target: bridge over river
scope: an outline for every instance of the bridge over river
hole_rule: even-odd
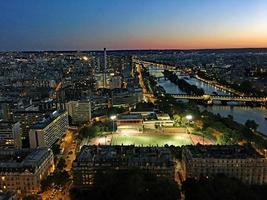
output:
[[[240,102],[244,102],[261,103],[266,104],[267,102],[267,97],[261,97],[243,96],[231,96],[213,95],[205,95],[201,96],[182,94],[169,94],[172,95],[174,98],[179,99],[197,100],[203,100],[208,102],[211,103],[214,101],[227,101]]]

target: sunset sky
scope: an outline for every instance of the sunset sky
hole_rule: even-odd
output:
[[[101,49],[106,46],[109,49],[184,49],[207,48],[226,48],[249,47],[267,47],[267,0],[0,0],[0,50],[82,50]]]

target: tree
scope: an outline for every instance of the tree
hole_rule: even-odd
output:
[[[176,125],[180,124],[182,119],[183,118],[179,115],[175,114],[174,116],[173,114],[173,120],[174,120]]]
[[[245,93],[252,93],[253,91],[251,82],[246,80],[247,81],[243,81],[240,85],[239,87],[240,91],[244,92]]]
[[[253,199],[262,200],[266,198],[267,192],[267,186],[250,186],[244,184],[238,180],[233,178],[229,178],[221,174],[219,174],[212,177],[207,178],[209,179],[203,177],[198,180],[192,179],[187,179],[182,185],[182,189],[184,192],[186,200],[214,200],[212,199],[220,200],[224,200],[228,199],[233,200],[249,200]]]
[[[60,159],[58,162],[57,166],[57,170],[61,171],[66,167],[66,163],[65,159],[61,158]]]
[[[149,102],[148,103],[144,102],[140,102],[136,104],[135,111],[138,111],[151,110],[154,108],[154,104]]]
[[[64,170],[65,171],[58,171],[46,177],[46,179],[44,179],[41,183],[41,187],[43,191],[50,187],[54,184],[58,186],[62,186],[68,182],[70,176],[68,172]]]
[[[255,131],[257,130],[258,126],[258,124],[253,120],[247,120],[245,124],[245,126]]]
[[[39,200],[40,199],[38,195],[30,195],[23,197],[23,200]]]
[[[164,178],[159,178],[152,174],[136,169],[132,169],[128,170],[111,170],[104,173],[99,172],[96,174],[94,186],[86,190],[81,190],[75,189],[71,191],[71,199],[73,200],[77,199],[81,200],[92,199],[102,199],[115,200],[119,199],[136,200],[176,200],[180,198],[180,192],[178,187],[175,181]]]
[[[54,145],[53,143],[52,150],[54,155],[56,155],[60,154],[61,148],[60,150],[60,145],[55,143]]]
[[[71,116],[69,114],[68,117],[69,124],[72,124],[72,120],[73,120]]]
[[[93,125],[89,127],[84,127],[80,130],[79,135],[80,138],[92,138],[96,137],[101,128],[100,127],[96,125]]]

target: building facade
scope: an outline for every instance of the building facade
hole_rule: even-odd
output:
[[[114,76],[111,78],[110,85],[110,89],[121,88],[122,86],[122,77],[120,76]]]
[[[112,106],[115,107],[129,107],[133,106],[139,102],[140,102],[143,100],[143,96],[141,91],[139,89],[135,89],[117,88],[112,90],[111,95]]]
[[[72,119],[72,123],[77,124],[83,123],[91,120],[91,101],[89,100],[84,100],[82,101],[72,101],[68,102],[66,107],[68,112],[68,114]]]
[[[17,193],[17,194],[22,196],[26,195],[35,194],[40,191],[41,187],[41,181],[48,175],[52,172],[54,167],[52,150],[45,148],[37,148],[39,149],[24,151],[17,152],[14,156],[4,160],[0,161],[0,192],[12,191]]]
[[[21,133],[22,139],[29,139],[29,132],[32,126],[42,119],[45,115],[45,113],[40,111],[18,111],[14,112],[14,118],[15,120],[20,122],[21,123],[22,135]]]
[[[175,175],[174,168],[174,163],[173,158],[169,149],[164,147],[137,147],[133,146],[83,146],[79,154],[73,164],[73,169],[74,187],[84,188],[92,186],[94,184],[95,176],[97,172],[103,172],[108,171],[114,169],[118,170],[129,169],[140,169],[150,173],[154,174],[158,177],[164,177],[173,180]]]
[[[143,131],[143,119],[141,115],[139,114],[131,114],[129,115],[119,115],[116,122],[117,128],[117,132],[120,133],[124,134],[133,133],[142,133]]]
[[[197,145],[193,146],[187,146],[183,148],[182,152],[182,156],[183,166],[186,178],[196,178],[205,177],[209,178],[217,174],[223,174],[229,177],[236,178],[247,184],[257,184],[259,185],[267,183],[267,159],[259,154],[251,147],[235,145]]]
[[[0,121],[0,151],[4,151],[4,149],[16,149],[21,148],[21,127],[20,122],[6,121]]]
[[[31,148],[42,147],[51,147],[58,140],[62,138],[66,131],[69,125],[68,118],[68,114],[66,111],[60,110],[59,111],[55,111],[47,118],[43,120],[32,126],[32,127],[29,133],[30,145]]]

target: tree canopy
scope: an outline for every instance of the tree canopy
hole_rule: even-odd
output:
[[[175,200],[179,199],[180,195],[179,189],[175,182],[164,178],[159,178],[154,175],[144,172],[140,170],[111,170],[104,174],[100,173],[97,174],[95,180],[95,185],[91,188],[84,190],[73,189],[71,192],[71,199],[73,200],[80,199],[78,200],[95,199],[116,200],[120,199],[135,200]]]
[[[223,175],[218,175],[213,178],[208,179],[203,177],[199,180],[192,179],[188,179],[183,183],[182,188],[185,194],[185,200],[227,200],[261,200],[266,199],[267,193],[267,186],[252,186],[246,185],[241,182],[237,179],[229,178]]]

